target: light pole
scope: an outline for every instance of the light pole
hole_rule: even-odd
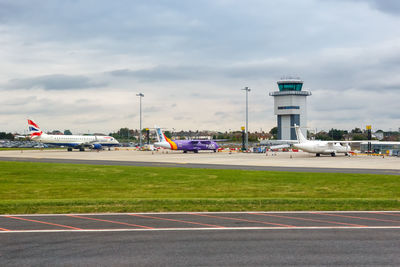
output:
[[[246,120],[245,137],[245,146],[247,150],[248,148],[248,92],[252,91],[251,90],[250,88],[246,87],[240,90],[245,90],[246,92]]]
[[[144,94],[142,93],[138,93],[140,94],[136,94],[136,96],[139,96],[140,100],[140,122],[139,137],[139,144],[141,148],[142,146],[142,132],[141,134],[142,126],[142,97],[144,97]]]

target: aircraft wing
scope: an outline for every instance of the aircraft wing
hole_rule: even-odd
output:
[[[272,146],[269,148],[273,150],[276,149],[289,148],[290,146],[290,144],[281,144],[283,145],[278,145]]]
[[[272,145],[270,146],[278,145],[295,144],[299,143],[298,142],[297,140],[264,140],[260,142],[263,145]]]
[[[368,140],[350,141],[342,141],[344,140],[337,141],[334,140],[330,141],[325,141],[326,143],[331,144],[339,143],[344,144],[358,143],[369,142],[373,142],[372,140],[368,141]]]

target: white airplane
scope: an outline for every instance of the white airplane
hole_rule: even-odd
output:
[[[293,144],[293,147],[304,151],[310,153],[315,153],[318,158],[322,154],[330,154],[333,158],[338,153],[343,153],[347,156],[351,149],[348,141],[326,141],[308,140],[305,138],[300,129],[300,126],[294,125],[297,137],[298,143]]]
[[[38,125],[32,120],[28,119],[28,124],[30,135],[31,140],[43,143],[44,144],[48,144],[62,146],[66,146],[68,151],[72,151],[73,148],[82,151],[87,147],[94,149],[102,149],[103,146],[118,146],[119,142],[115,138],[108,136],[96,136],[74,135],[50,135],[43,133]]]

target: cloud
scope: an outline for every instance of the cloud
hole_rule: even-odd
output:
[[[400,2],[397,0],[352,0],[355,1],[366,2],[372,6],[373,7],[383,12],[396,15],[400,15]]]
[[[52,74],[54,75],[49,75],[30,78],[20,79],[13,79],[3,86],[3,88],[8,89],[33,89],[56,90],[73,90],[94,88],[103,87],[107,85],[106,83],[100,83],[91,81],[91,79],[82,75],[72,75],[56,74]]]
[[[30,0],[2,0],[0,4],[0,90],[7,95],[7,101],[0,101],[4,108],[0,114],[0,124],[17,129],[24,114],[34,114],[48,125],[73,124],[87,131],[85,124],[114,129],[120,126],[139,127],[138,100],[135,94],[141,92],[145,94],[143,101],[143,120],[149,126],[162,123],[166,126],[184,129],[239,129],[244,121],[244,95],[240,88],[250,86],[250,129],[269,129],[276,125],[276,118],[273,114],[273,99],[268,92],[277,90],[276,80],[287,73],[299,76],[305,81],[304,88],[314,93],[309,99],[309,123],[311,127],[349,127],[372,119],[383,128],[396,127],[400,122],[394,111],[399,100],[400,77],[400,20],[398,16],[398,1],[365,0],[319,1],[312,0],[250,1],[219,0],[185,1],[176,0],[122,1],[91,0],[80,1],[42,0],[32,4]],[[377,107],[385,107],[381,112]]]

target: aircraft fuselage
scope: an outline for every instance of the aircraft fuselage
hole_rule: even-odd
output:
[[[346,144],[343,145],[339,142],[335,143],[322,141],[308,141],[308,142],[293,144],[293,147],[302,150],[306,152],[320,154],[329,154],[334,155],[338,153],[342,153],[346,154],[351,151],[350,145]]]

